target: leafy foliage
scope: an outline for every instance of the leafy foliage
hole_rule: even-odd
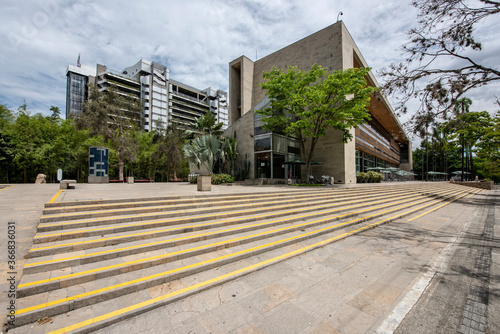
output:
[[[89,100],[85,102],[83,113],[77,117],[75,121],[78,129],[89,129],[91,134],[96,135],[101,135],[104,139],[107,145],[114,149],[117,155],[119,174],[118,176],[120,180],[124,180],[124,175],[123,171],[125,160],[135,161],[137,152],[137,142],[133,140],[134,135],[131,133],[139,131],[142,120],[142,109],[138,99],[125,97],[119,94],[112,88],[101,93],[95,86],[90,86],[91,91]]]
[[[474,59],[474,54],[482,50],[482,44],[473,36],[476,26],[490,16],[500,13],[500,2],[487,0],[472,1],[454,0],[425,0],[411,2],[419,11],[419,17],[418,26],[408,32],[409,42],[403,46],[403,54],[406,59],[400,63],[391,64],[388,68],[382,70],[381,74],[386,80],[385,89],[389,94],[394,93],[395,98],[401,93],[396,109],[403,113],[407,112],[406,103],[413,99],[418,99],[421,103],[417,112],[412,119],[413,126],[421,121],[418,116],[431,111],[438,117],[447,118],[455,103],[459,99],[469,90],[489,84],[500,79],[500,72],[497,68],[488,66]]]
[[[198,117],[194,122],[190,124],[188,128],[185,132],[186,139],[191,140],[199,136],[204,135],[208,135],[221,136],[223,132],[222,129],[223,123],[217,123],[215,115],[211,114],[213,113],[209,111],[205,115]]]
[[[281,131],[287,135],[298,139],[305,158],[308,172],[310,175],[311,162],[314,150],[319,138],[325,136],[327,129],[331,128],[342,131],[344,143],[352,139],[350,129],[366,122],[370,117],[367,108],[371,95],[376,89],[367,85],[365,75],[369,72],[370,68],[340,70],[329,73],[327,69],[315,64],[307,71],[300,70],[295,67],[290,67],[286,70],[274,68],[263,74],[265,81],[261,85],[271,101],[271,107],[255,111],[263,116],[264,128],[271,131]],[[309,140],[309,146],[306,154],[306,140]]]
[[[173,179],[186,178],[190,171],[188,162],[184,155],[185,138],[183,130],[178,129],[173,125],[150,132],[139,131],[140,119],[132,114],[127,114],[130,110],[118,110],[131,106],[126,104],[136,102],[122,101],[119,97],[95,93],[95,98],[85,106],[89,114],[74,119],[62,120],[59,116],[61,110],[57,107],[50,107],[52,113],[49,117],[38,114],[31,115],[27,105],[22,105],[15,112],[4,105],[0,105],[0,183],[34,182],[37,173],[47,174],[47,182],[55,182],[58,168],[63,169],[63,177],[75,179],[79,182],[86,182],[88,170],[88,154],[90,146],[107,146],[110,150],[109,160],[110,164],[109,175],[111,179],[123,178],[125,172],[138,178],[164,182]],[[238,156],[236,151],[237,145],[236,139],[211,135],[215,142],[214,168],[218,171],[224,169],[229,174],[234,165],[234,161]],[[223,164],[231,160],[233,164]],[[107,112],[116,112],[108,116]],[[226,177],[222,182],[228,182]]]
[[[453,107],[453,117],[446,122],[438,123],[433,117],[429,117],[427,122],[420,122],[417,129],[421,129],[420,135],[423,140],[420,147],[413,152],[414,170],[420,174],[419,179],[427,179],[429,170],[446,173],[457,171],[461,171],[460,175],[466,175],[465,179],[474,179],[476,175],[481,178],[489,177],[495,179],[495,171],[500,161],[499,138],[500,120],[497,116],[493,117],[486,111],[470,111],[472,100],[465,98],[460,98]]]
[[[225,174],[221,173],[223,174],[212,174],[211,177],[211,184],[218,185],[225,183],[233,183],[235,179],[234,177],[228,174]],[[197,177],[193,177],[192,179],[191,177],[190,183],[195,184],[197,183]]]
[[[215,167],[218,162],[224,163],[225,156],[224,155],[223,142],[217,137],[213,135],[207,134],[196,138],[184,146],[184,153],[187,159],[190,163],[195,164],[199,169],[203,165],[211,175],[214,171]]]

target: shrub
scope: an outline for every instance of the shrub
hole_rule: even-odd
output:
[[[367,173],[363,172],[360,172],[356,174],[357,179],[357,183],[361,183],[366,182],[368,181],[368,177]]]
[[[217,185],[218,184],[226,183],[230,183],[234,182],[234,177],[228,174],[212,174],[211,179],[211,184]]]
[[[218,185],[224,183],[233,183],[235,179],[235,178],[228,174],[212,174],[211,177],[211,184]],[[191,184],[196,184],[197,182],[197,177],[193,177],[190,181]]]
[[[372,171],[370,171],[366,173],[368,178],[369,182],[376,183],[381,182],[382,178],[382,174]]]

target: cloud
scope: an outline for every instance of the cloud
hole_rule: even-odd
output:
[[[75,64],[79,53],[83,64],[94,66],[98,63],[118,71],[134,64],[141,58],[160,62],[169,68],[171,78],[201,89],[209,87],[228,90],[228,63],[243,54],[252,59],[267,55],[336,22],[341,11],[343,20],[369,65],[376,70],[402,59],[398,49],[406,40],[406,31],[416,23],[416,13],[409,0],[378,2],[363,0],[343,0],[334,2],[326,0],[305,1],[291,0],[220,0],[156,1],[138,2],[111,0],[106,1],[84,0],[65,1],[61,0],[27,1],[4,0],[0,5],[0,42],[3,47],[0,56],[0,103],[15,109],[25,100],[32,111],[50,114],[49,107],[53,105],[65,110],[66,82],[65,71],[68,64]],[[495,62],[499,47],[495,34],[500,24],[490,20],[481,27],[481,35],[485,48],[480,57],[489,62]],[[481,92],[481,103],[486,102],[492,90],[484,88]]]

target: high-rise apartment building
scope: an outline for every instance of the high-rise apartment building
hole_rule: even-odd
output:
[[[68,80],[67,89],[67,99],[66,118],[70,117],[83,111],[83,103],[88,97],[87,84],[95,84],[100,91],[104,91],[110,87],[114,87],[118,94],[139,100],[143,109],[143,129],[149,131],[159,128],[163,128],[174,123],[179,127],[184,128],[199,117],[210,111],[215,115],[218,121],[224,124],[223,129],[228,127],[227,95],[226,91],[209,88],[200,90],[169,78],[169,71],[167,67],[160,64],[142,59],[134,65],[126,68],[120,72],[112,70],[103,65],[97,64],[95,71],[90,67],[82,65],[74,66],[68,66],[67,73]]]

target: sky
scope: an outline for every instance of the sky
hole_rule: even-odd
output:
[[[243,54],[254,61],[334,23],[339,19],[343,21],[378,80],[382,83],[377,71],[390,64],[402,60],[401,47],[407,40],[407,31],[417,23],[417,10],[410,5],[411,0],[300,0],[160,0],[156,1],[84,0],[1,0],[0,5],[0,102],[15,110],[25,102],[31,112],[49,115],[51,106],[58,106],[65,115],[66,85],[66,69],[69,64],[76,65],[79,54],[82,64],[94,67],[98,63],[119,72],[142,58],[166,65],[170,71],[170,78],[200,89],[210,87],[228,91],[228,63]],[[500,39],[496,38],[500,23],[490,19],[479,26],[478,33],[484,48],[479,57],[486,62],[498,64],[500,49]],[[496,95],[500,97],[500,85],[491,85],[467,94],[474,102],[471,109],[495,111],[499,108],[493,103]],[[401,119],[403,124],[407,117]]]

